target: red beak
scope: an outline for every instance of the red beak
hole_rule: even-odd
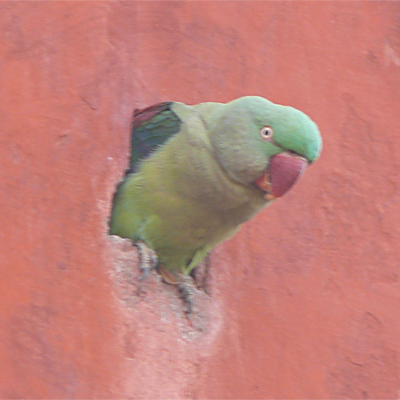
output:
[[[270,200],[283,196],[298,180],[304,172],[308,164],[307,160],[301,157],[287,152],[280,153],[272,157],[268,167],[261,177],[254,182],[260,189],[266,192],[265,199]]]

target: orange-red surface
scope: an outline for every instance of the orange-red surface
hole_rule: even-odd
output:
[[[198,2],[0,2],[0,235],[0,397],[23,398],[395,398],[400,395],[400,177],[400,2]],[[191,324],[185,316],[174,287],[164,285],[155,273],[139,286],[136,252],[127,241],[106,235],[113,192],[127,165],[131,110],[167,100],[187,102],[226,101],[251,93],[304,110],[319,124],[324,140],[324,152],[293,190],[242,228],[239,234],[216,249],[211,258],[210,295],[198,294],[198,313]]]

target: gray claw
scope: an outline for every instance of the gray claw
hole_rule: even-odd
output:
[[[139,278],[139,280],[144,280],[149,274],[152,269],[154,269],[157,264],[158,260],[156,253],[148,247],[146,243],[142,241],[137,241],[135,244],[139,251],[139,266],[142,271],[142,275]]]
[[[181,281],[178,285],[178,289],[180,293],[180,297],[182,298],[186,306],[186,310],[185,310],[188,315],[192,314],[194,307],[194,298],[195,290],[192,277],[187,276],[181,277]]]

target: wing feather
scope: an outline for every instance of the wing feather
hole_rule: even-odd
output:
[[[128,173],[135,172],[142,161],[147,158],[172,136],[179,132],[182,122],[180,118],[173,112],[172,108],[173,102],[163,102],[141,110],[135,110],[132,121],[131,144],[131,153],[130,168]]]

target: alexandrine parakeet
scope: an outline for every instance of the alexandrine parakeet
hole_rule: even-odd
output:
[[[250,96],[240,98],[226,104],[211,102],[190,106],[177,102],[160,103],[145,109],[135,111],[132,125],[131,156],[130,167],[124,180],[119,186],[115,195],[110,223],[110,232],[138,243],[144,243],[158,255],[158,268],[165,281],[177,284],[181,275],[187,275],[207,254],[212,248],[231,236],[247,221],[277,198],[286,193],[300,177],[308,165],[317,159],[321,151],[322,141],[317,125],[305,114],[294,108],[275,104],[261,97]]]

